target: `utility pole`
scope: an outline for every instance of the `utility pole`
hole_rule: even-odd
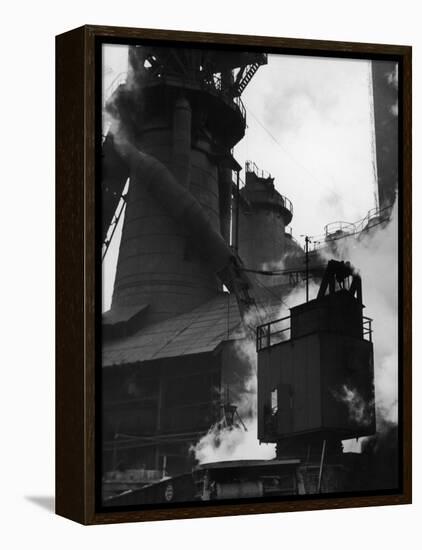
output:
[[[306,302],[310,301],[309,300],[309,244],[310,240],[308,236],[306,234],[305,239],[305,255],[306,275]]]
[[[311,241],[310,237],[307,235],[300,235],[300,236],[305,238],[305,263],[306,269],[305,267],[306,287],[306,302],[310,301],[309,300],[309,244]]]

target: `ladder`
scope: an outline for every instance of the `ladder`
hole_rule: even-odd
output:
[[[235,96],[240,96],[243,92],[257,71],[260,65],[259,63],[255,63],[253,64],[248,66],[248,70],[247,70],[246,74],[239,83],[235,91]]]

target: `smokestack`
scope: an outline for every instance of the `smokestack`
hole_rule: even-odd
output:
[[[290,223],[293,213],[293,207],[290,201],[279,193],[274,186],[274,179],[268,174],[258,169],[254,163],[246,162],[246,178],[245,185],[240,193],[242,198],[239,219],[239,255],[247,268],[259,270],[280,268],[281,261],[286,251],[285,227]],[[268,278],[264,281],[266,285],[277,284],[276,277]]]
[[[132,167],[126,214],[122,235],[113,298],[112,308],[119,308],[149,305],[151,310],[150,320],[161,320],[192,309],[215,295],[218,289],[216,272],[229,262],[229,252],[215,224],[206,214],[199,200],[176,180],[166,165],[150,155],[146,155],[132,148],[130,162]],[[201,252],[200,241],[204,247]]]
[[[378,178],[378,193],[380,210],[394,204],[398,182],[398,66],[396,62],[386,61],[371,61],[374,107],[374,116],[377,174]]]
[[[215,268],[227,268],[220,261],[221,257],[231,258],[228,246],[230,235],[231,169],[236,164],[230,152],[234,145],[243,137],[246,125],[244,108],[233,90],[233,70],[249,60],[248,56],[206,55],[207,71],[203,70],[205,59],[203,50],[175,48],[169,57],[169,47],[129,47],[129,70],[127,83],[118,88],[107,107],[119,121],[120,136],[138,153],[135,169],[132,164],[111,308],[115,312],[148,308],[148,322],[156,322],[190,311],[215,296],[222,289]],[[225,74],[223,90],[214,75]],[[192,218],[200,225],[192,228]],[[263,57],[258,64],[267,62]]]

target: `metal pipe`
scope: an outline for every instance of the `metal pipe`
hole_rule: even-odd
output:
[[[318,482],[317,493],[320,493],[321,491],[322,474],[324,461],[325,455],[326,444],[326,440],[324,438],[322,449],[320,464],[319,471]]]
[[[214,225],[201,205],[187,188],[177,182],[175,177],[165,165],[152,156],[141,152],[120,133],[114,140],[119,153],[130,167],[130,185],[136,187],[141,185],[149,195],[160,204],[164,211],[183,227],[189,235],[191,244],[196,247],[197,252],[228,289],[234,293],[246,328],[255,334],[255,326],[246,318],[246,313],[256,304],[249,292],[251,284],[246,274],[241,271],[242,263],[238,256],[224,239],[220,233],[214,229]]]
[[[182,185],[178,183],[173,175],[166,166],[152,156],[141,152],[129,142],[120,136],[115,142],[118,151],[130,166],[131,178],[131,185],[142,185],[163,207],[167,212],[187,229],[191,238],[216,273],[218,273],[229,266],[231,262],[237,259],[228,245],[215,229],[196,198]]]
[[[185,187],[189,187],[190,182],[191,160],[191,122],[192,114],[190,104],[184,96],[180,96],[176,101],[174,108],[173,119],[173,145],[172,158],[173,172],[178,182]]]
[[[239,249],[239,214],[240,192],[240,175],[239,170],[235,173],[237,174],[236,189],[236,210],[235,223],[236,221],[235,230],[235,249],[237,253]]]
[[[225,241],[229,244],[230,242],[230,228],[231,208],[232,186],[232,170],[225,167],[219,167],[218,173],[219,185],[219,197],[220,219],[220,231]]]
[[[309,238],[307,235],[305,238],[305,252],[306,272],[306,302],[310,301],[309,300]]]
[[[124,191],[125,185],[129,176],[129,168],[118,153],[114,141],[114,135],[108,134],[102,146],[102,159],[101,166],[102,178],[101,189],[102,211],[101,219],[102,227],[102,242],[106,240],[107,234],[117,209],[119,202]]]

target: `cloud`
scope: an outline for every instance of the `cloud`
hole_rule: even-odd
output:
[[[268,171],[275,177],[275,184],[280,193],[292,200],[294,208],[292,224],[295,234],[319,235],[326,223],[342,219],[354,221],[363,217],[367,211],[375,206],[374,197],[375,181],[373,172],[371,143],[372,135],[369,88],[369,61],[295,56],[270,55],[267,66],[260,68],[246,90],[243,99],[249,114],[247,136],[235,147],[235,155],[240,164],[249,158]],[[267,129],[271,136],[262,128],[261,124]]]
[[[378,424],[388,422],[396,423],[398,414],[397,408],[398,404],[398,232],[397,203],[393,210],[390,222],[384,229],[381,224],[377,226],[370,232],[362,235],[360,239],[349,238],[336,241],[337,247],[335,257],[340,260],[349,260],[355,268],[359,270],[362,278],[363,300],[365,307],[363,314],[373,319],[374,368],[375,374],[375,400]],[[327,257],[332,258],[331,252]]]

